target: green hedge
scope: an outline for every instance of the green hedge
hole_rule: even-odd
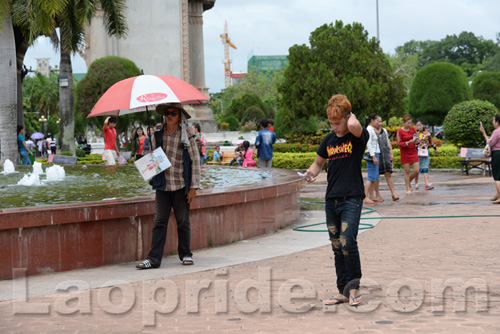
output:
[[[273,145],[273,151],[276,153],[297,153],[316,152],[319,146],[318,144],[312,144],[290,143],[278,143]]]
[[[272,161],[273,168],[296,169],[307,169],[314,161],[316,157],[315,151],[310,153],[275,153]],[[458,156],[459,150],[453,146],[438,148],[439,156],[433,156],[433,152],[431,151],[430,168],[439,169],[449,169],[460,168],[460,160],[464,159]],[[398,148],[393,151],[394,156],[394,160],[393,164],[395,169],[401,169],[402,167],[400,161],[400,152]],[[363,159],[362,168],[366,168],[366,163]]]
[[[273,168],[294,169],[307,169],[313,163],[317,156],[315,152],[309,153],[274,153],[272,163]]]

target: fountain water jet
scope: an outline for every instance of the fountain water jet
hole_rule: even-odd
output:
[[[13,163],[8,159],[6,159],[4,163],[4,169],[3,173],[6,174],[14,173],[15,172],[15,168]]]
[[[47,178],[46,181],[61,181],[65,179],[65,172],[64,167],[58,165],[54,165],[46,169]]]
[[[43,174],[44,172],[42,168],[42,163],[35,161],[33,165],[33,173],[36,174]]]
[[[21,180],[17,183],[17,185],[28,186],[40,186],[41,184],[39,176],[39,174],[33,173],[27,173],[29,174],[25,174]]]

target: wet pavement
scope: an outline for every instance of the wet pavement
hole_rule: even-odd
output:
[[[323,306],[323,301],[336,294],[333,255],[325,232],[295,232],[290,227],[273,234],[211,249],[195,252],[195,266],[182,267],[174,256],[166,259],[166,265],[159,269],[138,272],[131,263],[0,282],[0,333],[231,333],[235,332],[264,333],[500,333],[500,245],[498,241],[500,217],[485,217],[500,214],[500,207],[488,201],[496,193],[492,178],[479,175],[461,176],[459,170],[441,172],[431,171],[430,178],[436,189],[426,191],[421,189],[408,197],[404,189],[402,172],[395,173],[396,189],[401,200],[392,202],[385,180],[381,180],[381,190],[385,201],[371,206],[377,211],[369,215],[379,224],[358,237],[363,273],[362,285],[363,301],[357,308],[346,305]],[[301,194],[302,199],[315,200],[323,198],[326,185],[325,174],[321,174],[317,183],[305,186]],[[304,225],[325,221],[323,212],[307,210],[302,212],[302,219],[295,225]],[[444,218],[418,218],[440,216]]]

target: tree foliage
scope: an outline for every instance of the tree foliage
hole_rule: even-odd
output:
[[[496,54],[487,58],[483,63],[482,67],[482,70],[492,72],[500,72],[500,52]]]
[[[243,117],[246,110],[251,107],[256,107],[262,111],[265,118],[274,118],[274,111],[267,103],[263,102],[259,96],[253,93],[246,93],[240,97],[233,98],[229,107],[224,110],[224,117],[232,115],[236,117],[240,123],[247,120],[243,120]]]
[[[444,134],[448,141],[459,147],[484,147],[484,138],[479,129],[481,120],[487,133],[490,133],[494,130],[492,120],[495,115],[498,114],[498,110],[491,102],[477,100],[473,100],[460,103],[456,105],[450,110],[443,123]]]
[[[259,107],[255,106],[250,106],[252,107],[247,108],[243,114],[240,123],[243,124],[249,121],[253,121],[256,124],[266,117],[265,113]]]
[[[259,71],[254,68],[250,68],[247,74],[242,78],[238,84],[229,87],[219,92],[211,94],[209,105],[213,112],[215,121],[220,122],[222,118],[228,116],[227,110],[230,106],[233,99],[242,97],[246,94],[254,94],[272,110],[273,116],[277,110],[278,102],[278,92],[277,88],[278,84],[282,82],[283,78],[283,70],[271,71]]]
[[[356,23],[345,25],[340,20],[334,24],[325,24],[312,32],[309,41],[311,46],[301,45],[294,45],[289,50],[289,65],[285,70],[283,83],[277,88],[282,96],[280,100],[280,110],[277,116],[276,125],[282,129],[292,130],[298,127],[312,116],[326,117],[325,112],[328,101],[333,94],[341,93],[346,95],[351,102],[353,111],[362,118],[373,111],[384,116],[397,114],[404,109],[403,102],[405,91],[401,77],[394,75],[387,59],[375,38],[369,39],[367,32],[360,23]]]
[[[482,100],[491,102],[493,104],[498,108],[500,108],[500,72],[491,73],[489,72],[482,72],[474,78],[471,86],[472,90],[472,94],[474,99]]]
[[[27,133],[32,133],[38,131],[47,134],[41,123],[37,120],[42,116],[49,120],[48,127],[48,133],[55,134],[59,133],[59,126],[56,122],[59,118],[59,97],[58,74],[54,72],[51,72],[49,77],[46,77],[39,73],[32,77],[26,77],[23,82],[23,103],[25,115],[25,125]]]
[[[485,59],[500,52],[500,46],[491,40],[485,40],[482,36],[476,37],[474,33],[464,31],[458,35],[448,35],[438,42],[432,43],[423,49],[420,59],[422,67],[433,62],[441,62],[446,61],[461,67],[464,72],[469,76],[479,69]]]
[[[84,125],[90,125],[100,129],[102,126],[105,117],[86,118],[99,99],[113,84],[124,79],[140,75],[141,73],[137,66],[131,61],[124,58],[110,56],[95,60],[88,69],[87,74],[78,85],[76,89],[76,95],[75,110],[76,114],[82,114],[74,118],[77,122],[76,127],[81,128],[82,126],[78,121],[84,122]],[[118,120],[117,127],[119,132],[127,130],[134,122],[138,122],[142,124],[147,124],[146,113],[135,113],[127,115],[120,116]],[[150,112],[149,116],[155,116],[156,120],[149,123],[154,124],[162,118],[154,112]]]
[[[456,104],[470,99],[471,95],[467,79],[463,71],[458,66],[448,63],[441,62],[428,65],[421,69],[417,72],[411,86],[409,97],[409,110],[411,115],[416,118],[421,118],[427,123],[431,125],[436,125],[441,123],[452,107]]]
[[[23,103],[25,112],[32,113],[38,113],[38,116],[44,116],[46,117],[59,115],[59,98],[58,75],[56,72],[51,72],[49,77],[46,77],[39,73],[32,77],[26,77],[23,82]]]

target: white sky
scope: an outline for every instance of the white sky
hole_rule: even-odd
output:
[[[370,37],[376,36],[376,0],[216,0],[215,6],[204,14],[204,40],[206,84],[212,94],[224,88],[223,47],[220,36],[224,29],[224,21],[228,22],[230,39],[239,49],[231,49],[232,72],[246,72],[248,59],[253,55],[287,55],[289,48],[295,44],[307,44],[311,32],[323,24],[341,20],[345,23],[360,22],[368,32]],[[439,40],[449,35],[467,31],[471,32],[486,39],[496,40],[496,35],[500,30],[500,0],[379,0],[379,26],[381,45],[384,52],[393,54],[395,48],[411,40]],[[36,58],[50,58],[50,65],[59,64],[59,57],[53,50],[48,39],[39,38],[36,45],[28,50],[24,63],[29,67],[36,68]],[[73,73],[86,72],[86,65],[82,58],[78,55],[73,58]]]

